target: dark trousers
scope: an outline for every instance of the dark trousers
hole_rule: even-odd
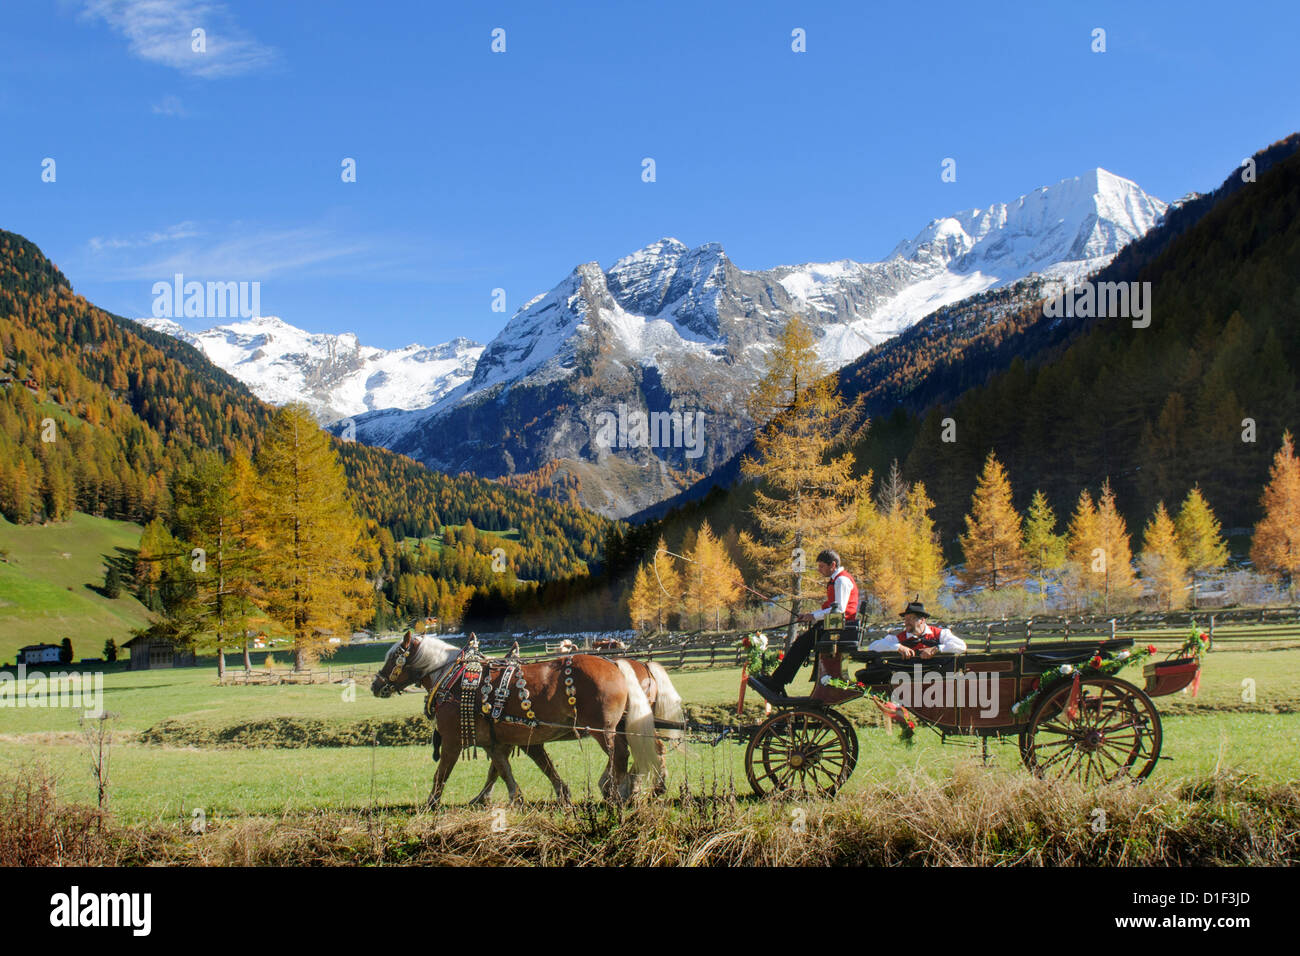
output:
[[[823,637],[824,631],[821,623],[814,623],[809,629],[798,635],[771,676],[771,683],[783,687],[793,681],[800,667],[806,662],[812,652],[817,641]],[[856,648],[858,624],[851,622],[840,635],[841,647]]]
[[[822,630],[820,624],[815,624],[798,636],[785,653],[784,657],[772,674],[772,683],[782,687],[790,683],[795,677],[799,668],[804,664],[813,648],[818,635]]]

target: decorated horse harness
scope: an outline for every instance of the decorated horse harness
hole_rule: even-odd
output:
[[[535,728],[540,724],[533,709],[531,693],[523,674],[523,663],[516,644],[504,659],[489,659],[480,652],[477,640],[472,640],[427,693],[424,708],[425,716],[433,722],[439,707],[448,702],[454,702],[458,708],[461,748],[472,752],[477,745],[476,720],[480,713],[487,718],[491,743],[496,744],[495,724],[499,722]],[[565,695],[570,706],[576,708],[577,701],[572,672],[572,655],[562,658]],[[516,690],[523,718],[504,713],[512,688]],[[438,758],[441,737],[435,729],[434,758]],[[494,685],[494,670],[499,675]]]

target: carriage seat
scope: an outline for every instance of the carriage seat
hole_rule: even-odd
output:
[[[1024,655],[1026,660],[1033,664],[1046,668],[1053,668],[1065,664],[1077,664],[1091,659],[1099,650],[1095,647],[1082,647],[1084,648],[1043,651],[1027,651]]]

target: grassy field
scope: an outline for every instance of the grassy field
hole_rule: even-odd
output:
[[[315,737],[383,724],[404,726],[407,739],[428,740],[418,693],[387,701],[373,698],[364,684],[351,693],[341,685],[218,687],[213,668],[106,674],[104,707],[114,715],[115,740],[110,751],[110,807],[120,820],[138,823],[175,822],[199,806],[213,819],[319,811],[415,810],[426,796],[433,767],[428,746],[310,746]],[[1158,699],[1164,719],[1164,760],[1154,776],[1169,786],[1222,773],[1276,784],[1300,779],[1300,650],[1270,652],[1221,651],[1208,656],[1199,697],[1180,694]],[[983,768],[978,750],[959,740],[943,744],[933,732],[921,731],[910,749],[877,724],[873,708],[859,701],[843,708],[861,722],[859,764],[845,794],[860,793],[904,780],[941,783],[971,771],[1022,776],[1014,746],[993,745],[992,768]],[[95,801],[88,752],[74,710],[0,709],[0,767],[45,769],[57,780],[60,797],[77,802]],[[669,758],[670,789],[747,794],[742,747],[725,739],[715,746],[697,740]],[[731,668],[674,674],[677,687],[698,719],[714,722],[733,712],[740,673]],[[605,759],[593,741],[554,744],[550,748],[561,774],[579,796],[593,791]],[[463,759],[450,779],[446,802],[465,803],[483,783],[487,762]],[[554,798],[550,786],[526,757],[512,762],[527,799],[545,804]],[[267,746],[220,746],[221,735],[234,729]],[[758,720],[762,707],[750,694],[745,720]],[[1242,701],[1243,680],[1254,680],[1255,701]],[[289,725],[307,730],[305,737],[276,733]]]
[[[414,548],[417,543],[423,542],[426,547],[441,551],[445,546],[441,535],[420,537],[408,536],[402,540],[403,547]],[[519,529],[511,528],[504,531],[497,531],[486,529],[475,529],[479,535],[490,535],[515,542],[519,541]],[[446,525],[443,530],[454,530],[459,531],[465,525]]]
[[[67,522],[51,526],[14,525],[0,517],[0,551],[8,552],[8,560],[0,563],[0,662],[14,662],[19,647],[42,642],[58,644],[65,636],[71,639],[76,657],[101,657],[105,640],[111,637],[120,644],[130,638],[130,630],[148,624],[147,610],[125,589],[119,599],[110,600],[94,589],[103,585],[106,559],[138,546],[141,526],[77,513]]]

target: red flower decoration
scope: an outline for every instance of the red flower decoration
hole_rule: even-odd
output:
[[[857,682],[855,686],[859,688],[864,688],[864,686],[863,682],[859,681],[860,682]]]
[[[1158,651],[1154,644],[1149,644],[1146,649],[1149,654],[1154,654]]]
[[[909,729],[915,729],[915,723],[910,720],[906,722]]]
[[[778,661],[782,661],[784,658],[784,653],[778,653]]]
[[[1200,633],[1200,640],[1204,643],[1209,643],[1209,635],[1205,633]]]
[[[1102,659],[1100,655],[1096,655],[1089,663],[1093,668],[1100,667],[1102,663]]]
[[[746,648],[751,647],[751,642],[749,637],[745,637],[742,641],[742,646]]]

